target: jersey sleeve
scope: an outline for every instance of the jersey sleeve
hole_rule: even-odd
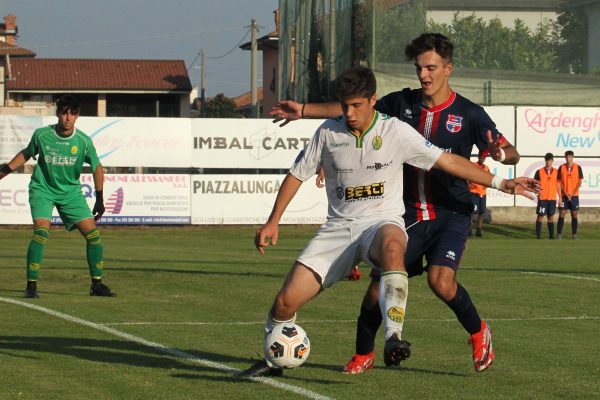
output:
[[[317,173],[318,173],[322,164],[323,134],[323,129],[321,126],[313,136],[304,150],[299,153],[289,172],[295,177],[303,182],[309,179]]]
[[[27,158],[31,158],[36,156],[39,152],[39,139],[40,133],[41,131],[36,129],[33,134],[28,145],[27,146],[24,150],[24,154]]]
[[[86,136],[86,152],[85,156],[84,161],[90,165],[92,172],[95,171],[100,162],[94,145],[92,139]]]
[[[428,141],[413,128],[408,124],[399,120],[394,119],[398,133],[398,137],[400,141],[398,147],[402,152],[402,161],[418,168],[430,170],[442,154],[443,150],[434,145]]]
[[[560,180],[562,176],[561,172],[562,168],[562,167],[561,165],[558,169],[557,175],[557,179]]]
[[[534,180],[535,179],[539,181],[540,179],[540,171],[538,170],[537,169],[534,176]]]
[[[581,166],[579,166],[579,177],[582,181],[584,177],[583,172]]]

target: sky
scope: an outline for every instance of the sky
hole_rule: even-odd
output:
[[[129,59],[180,59],[185,61],[193,86],[200,86],[201,68],[197,56],[201,48],[205,48],[206,62],[206,81],[207,97],[222,93],[231,98],[250,91],[250,52],[239,49],[238,44],[250,41],[249,26],[253,17],[259,26],[258,39],[275,29],[273,10],[278,9],[278,0],[35,0],[1,0],[0,5],[0,19],[9,14],[15,14],[18,31],[17,45],[36,52],[38,58],[106,58]],[[262,86],[261,75],[261,55],[259,51],[259,86]]]

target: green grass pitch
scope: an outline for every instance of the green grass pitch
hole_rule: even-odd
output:
[[[0,399],[220,399],[311,398],[360,399],[549,399],[600,398],[600,358],[600,225],[580,224],[579,240],[534,240],[533,223],[526,226],[486,225],[483,237],[469,240],[458,276],[492,329],[497,359],[490,370],[477,374],[472,367],[467,336],[448,308],[429,291],[425,277],[410,279],[408,308],[403,337],[413,343],[413,356],[399,368],[384,368],[382,358],[382,337],[377,338],[376,368],[358,376],[344,376],[339,370],[354,352],[355,321],[366,285],[368,269],[362,267],[363,279],[358,282],[342,281],[305,306],[298,315],[298,323],[307,331],[313,345],[307,364],[274,380],[246,381],[234,378],[232,373],[250,365],[250,359],[262,350],[262,323],[273,299],[298,252],[315,231],[316,226],[283,226],[278,244],[262,256],[253,248],[254,227],[101,227],[106,257],[105,281],[119,296],[115,298],[89,297],[89,279],[85,258],[85,240],[78,234],[52,228],[39,283],[40,300],[22,299],[25,283],[24,260],[32,229],[0,226]]]

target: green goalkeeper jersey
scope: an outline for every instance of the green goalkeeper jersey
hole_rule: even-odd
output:
[[[80,177],[84,162],[91,166],[93,172],[100,163],[95,148],[91,139],[81,131],[75,128],[70,136],[62,137],[56,131],[56,125],[49,125],[35,130],[30,142],[24,152],[26,157],[34,157],[38,154],[38,163],[33,173],[29,187],[31,191],[39,192],[52,198],[61,198],[73,195],[74,193],[81,192]]]

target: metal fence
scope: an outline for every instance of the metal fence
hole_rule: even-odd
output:
[[[423,32],[441,32],[455,43],[454,71],[451,83],[453,88],[479,104],[494,105],[504,104],[521,105],[600,106],[600,43],[593,39],[594,15],[600,16],[600,1],[568,2],[558,0],[504,1],[501,6],[489,1],[391,0],[280,0],[281,21],[279,54],[280,72],[280,97],[312,102],[334,100],[332,83],[337,75],[350,66],[359,64],[371,67],[377,75],[380,95],[406,87],[416,87],[418,83],[413,66],[405,61],[404,48],[408,42]]]

